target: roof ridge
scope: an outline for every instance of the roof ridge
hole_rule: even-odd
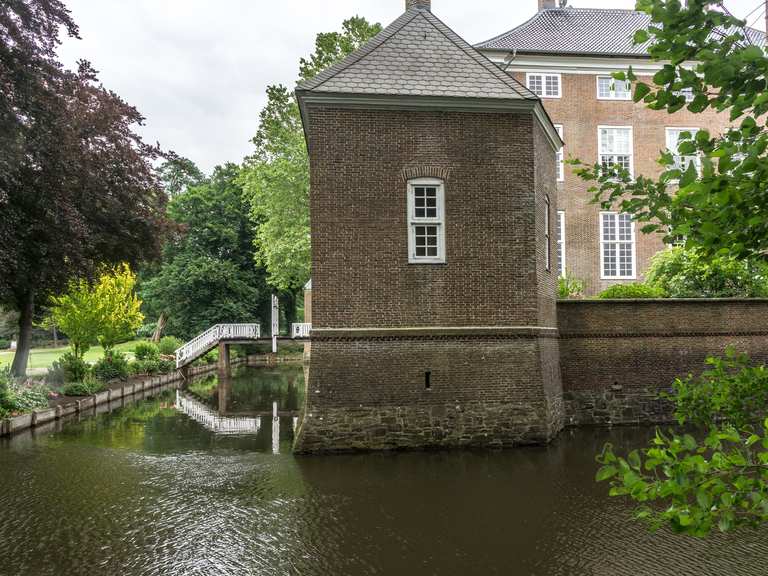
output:
[[[352,52],[342,59],[319,73],[312,78],[299,82],[296,87],[297,90],[311,90],[320,86],[350,66],[362,60],[369,55],[382,46],[404,27],[412,21],[422,11],[417,8],[411,8],[405,12],[389,25],[358,49]]]
[[[515,92],[525,99],[539,99],[536,95],[500,68],[457,34],[429,10],[425,15],[426,20],[430,22],[441,34],[474,60],[488,72]],[[436,21],[431,23],[430,18]],[[446,35],[446,31],[451,33]]]

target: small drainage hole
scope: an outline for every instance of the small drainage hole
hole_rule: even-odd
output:
[[[431,372],[427,370],[424,374],[425,380],[424,379],[425,385],[425,389],[430,391],[431,387]]]

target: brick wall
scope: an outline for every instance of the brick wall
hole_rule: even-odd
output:
[[[643,423],[668,421],[671,417],[671,403],[659,399],[659,393],[670,389],[675,378],[702,372],[707,355],[721,355],[729,344],[741,351],[750,354],[755,361],[768,362],[768,300],[670,300],[629,301],[591,300],[558,302],[560,363],[567,424]]]
[[[312,286],[312,351],[305,416],[296,440],[297,452],[447,446],[499,446],[548,441],[563,425],[555,321],[554,234],[557,202],[554,181],[554,153],[530,114],[364,110],[312,108],[308,134],[311,166]],[[407,178],[439,175],[445,182],[446,264],[408,264]],[[546,195],[551,201],[552,267],[546,270],[543,232]],[[430,372],[430,389],[426,388],[425,373]]]
[[[728,117],[709,110],[702,114],[693,114],[684,109],[670,116],[666,111],[651,111],[641,103],[637,104],[630,101],[597,100],[597,82],[595,74],[562,74],[561,98],[543,98],[542,103],[555,124],[563,125],[566,157],[574,157],[588,163],[596,163],[598,152],[598,125],[633,126],[634,160],[634,173],[651,176],[661,172],[656,160],[666,145],[665,127],[692,127],[707,128],[713,133],[720,133],[728,124]],[[614,284],[622,281],[600,279],[599,226],[600,206],[590,203],[592,196],[587,190],[589,186],[572,174],[570,167],[565,166],[565,181],[557,184],[560,191],[560,208],[566,211],[566,261],[568,274],[585,281],[587,295],[593,295]],[[663,245],[658,234],[642,235],[637,227],[637,272],[640,281],[650,259]],[[514,74],[525,85],[525,72]],[[651,77],[640,77],[642,81],[651,83]]]

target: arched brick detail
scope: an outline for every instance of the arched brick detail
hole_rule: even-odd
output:
[[[413,179],[427,177],[437,178],[446,182],[450,179],[451,168],[445,166],[423,165],[402,168],[401,175],[403,182],[406,182]]]

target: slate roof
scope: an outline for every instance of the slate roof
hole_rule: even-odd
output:
[[[635,30],[647,28],[650,23],[650,15],[635,10],[578,8],[543,9],[521,25],[501,35],[474,46],[479,50],[489,50],[516,51],[520,53],[608,56],[641,57],[648,57],[648,43],[635,46],[632,40]],[[749,28],[748,33],[752,42],[761,45],[764,40],[764,32]]]
[[[537,96],[489,60],[455,33],[424,7],[415,5],[357,51],[297,87],[298,92],[477,98],[495,99],[538,100]]]

